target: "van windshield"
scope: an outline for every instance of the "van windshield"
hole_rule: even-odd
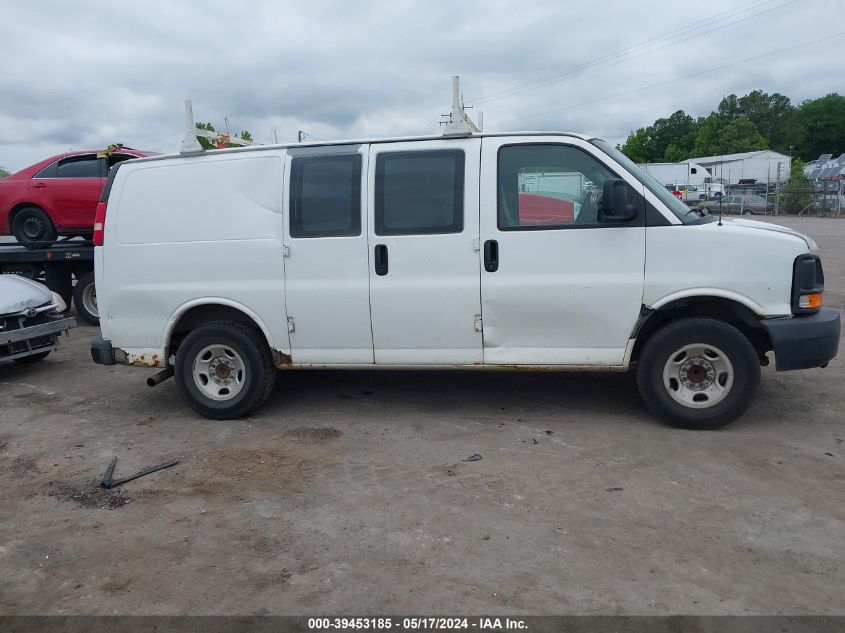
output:
[[[684,224],[694,224],[701,223],[703,218],[683,202],[667,190],[667,186],[660,183],[650,174],[638,166],[620,151],[606,141],[599,139],[594,139],[590,142],[596,146],[624,167],[671,210]]]

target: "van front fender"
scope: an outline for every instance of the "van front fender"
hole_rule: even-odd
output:
[[[654,301],[644,301],[644,305],[650,309],[657,310],[672,303],[685,299],[715,298],[726,299],[741,304],[750,310],[755,314],[761,317],[765,316],[765,310],[760,304],[744,295],[731,291],[723,289],[702,287],[703,288],[689,288],[666,295]]]

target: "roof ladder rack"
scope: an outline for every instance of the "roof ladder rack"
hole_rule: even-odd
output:
[[[180,148],[180,153],[188,155],[202,153],[204,150],[197,137],[203,137],[213,142],[220,148],[224,148],[230,145],[246,146],[258,144],[253,141],[247,141],[236,136],[200,129],[195,126],[191,100],[184,100],[186,127],[185,135]]]
[[[443,132],[443,136],[447,137],[468,136],[481,132],[480,128],[467,115],[460,90],[460,80],[459,76],[453,76],[452,81],[453,95],[451,111]]]

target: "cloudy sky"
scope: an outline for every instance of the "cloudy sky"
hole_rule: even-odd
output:
[[[0,0],[0,165],[15,170],[60,151],[101,147],[113,142],[165,152],[177,150],[184,128],[183,99],[192,98],[197,120],[210,120],[221,130],[227,116],[234,130],[249,129],[258,142],[270,142],[275,128],[280,142],[295,141],[298,129],[323,139],[437,133],[440,114],[449,111],[452,75],[460,74],[465,101],[483,111],[485,131],[558,129],[585,132],[619,142],[630,131],[681,108],[695,115],[707,114],[725,94],[761,89],[784,93],[795,102],[843,89],[845,37],[845,0],[710,0],[699,2],[593,0],[589,2],[469,0],[454,2],[401,0],[215,1],[78,2]]]

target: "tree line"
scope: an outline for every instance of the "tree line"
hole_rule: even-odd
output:
[[[680,109],[666,118],[659,118],[651,125],[631,132],[619,149],[635,162],[676,162],[690,158],[769,149],[801,158],[806,161],[815,159],[825,152],[837,155],[845,150],[845,97],[835,93],[793,105],[788,97],[778,93],[769,94],[761,90],[755,90],[741,97],[731,94],[721,100],[715,112],[695,118]]]

